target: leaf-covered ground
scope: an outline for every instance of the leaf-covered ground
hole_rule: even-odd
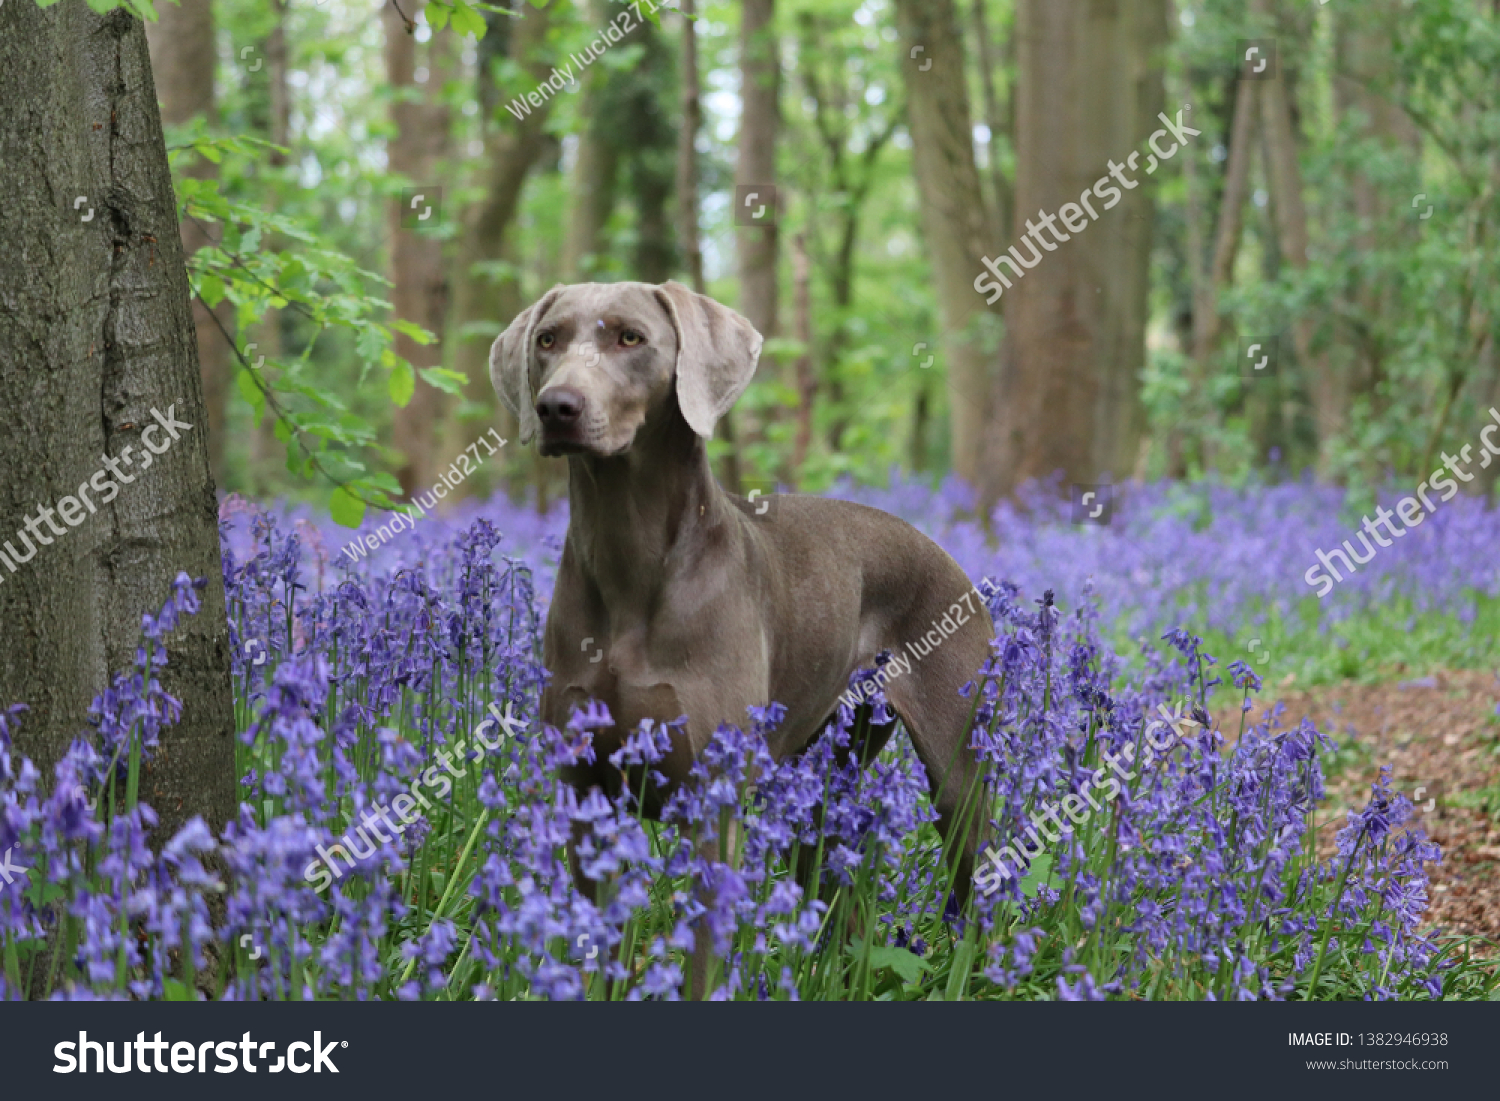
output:
[[[1343,683],[1300,690],[1292,686],[1277,686],[1273,698],[1285,705],[1289,724],[1307,716],[1341,746],[1327,783],[1328,801],[1320,817],[1319,848],[1332,851],[1334,830],[1343,824],[1347,811],[1363,807],[1381,766],[1389,766],[1398,787],[1420,807],[1417,825],[1442,847],[1442,862],[1429,868],[1432,886],[1426,923],[1456,933],[1481,936],[1500,943],[1500,672],[1452,671],[1374,685]]]

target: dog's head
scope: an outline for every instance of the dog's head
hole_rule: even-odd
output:
[[[539,435],[543,455],[578,453],[606,456],[627,452],[641,427],[676,403],[692,431],[706,438],[752,379],[763,339],[743,316],[674,281],[659,286],[631,283],[558,285],[516,318],[491,346],[491,381],[507,407],[518,417],[523,445]]]

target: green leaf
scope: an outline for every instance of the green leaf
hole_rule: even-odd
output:
[[[201,279],[199,287],[199,294],[210,309],[215,308],[225,298],[225,287],[223,281],[216,275],[206,275]]]
[[[240,394],[257,414],[256,423],[259,424],[259,418],[265,407],[266,401],[265,395],[247,370],[240,370],[236,376],[236,383]]]
[[[402,492],[399,481],[392,475],[385,471],[377,471],[370,474],[365,480],[369,485],[392,494],[398,494]]]
[[[963,940],[954,948],[947,987],[945,991],[945,1001],[959,1001],[963,1000],[976,950],[974,939],[978,928],[976,923],[970,921]]]
[[[1036,896],[1040,888],[1047,878],[1049,874],[1052,862],[1051,854],[1042,853],[1034,859],[1026,876],[1022,881],[1021,886],[1024,895],[1029,898]]]
[[[434,387],[447,393],[462,397],[464,387],[468,381],[466,375],[443,367],[421,368],[419,372],[423,380]]]
[[[356,340],[356,351],[361,358],[367,361],[379,360],[381,353],[388,347],[388,338],[379,326],[367,325],[362,327]]]
[[[391,322],[391,328],[412,338],[414,342],[423,345],[431,344],[436,339],[435,335],[415,323],[402,319],[397,319]]]
[[[414,395],[415,387],[415,374],[411,365],[403,360],[397,363],[391,374],[388,387],[390,396],[397,406],[404,408]]]
[[[870,953],[870,964],[872,968],[888,968],[894,971],[907,983],[919,982],[924,972],[932,972],[932,966],[928,961],[906,949],[889,946],[880,946],[872,949]]]
[[[440,2],[434,2],[427,5],[424,13],[427,21],[434,31],[442,29],[449,21],[449,8]]]
[[[364,517],[366,509],[365,502],[347,491],[343,486],[334,489],[330,497],[330,510],[332,518],[336,523],[349,528],[358,528]]]
[[[463,0],[457,0],[452,15],[452,23],[455,30],[464,33],[471,34],[477,39],[483,38],[487,29],[482,15]]]
[[[168,978],[163,980],[163,993],[165,1001],[196,1001],[195,993],[181,980]]]

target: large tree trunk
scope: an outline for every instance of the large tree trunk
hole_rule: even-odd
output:
[[[121,9],[99,16],[80,0],[66,0],[50,8],[14,2],[4,12],[9,32],[0,39],[0,147],[5,149],[9,200],[0,205],[0,406],[8,411],[0,431],[0,535],[8,557],[32,544],[34,558],[0,571],[0,705],[20,700],[32,708],[21,720],[16,752],[34,758],[49,787],[53,764],[87,727],[86,709],[114,673],[133,666],[144,612],[160,610],[179,571],[206,580],[200,613],[183,619],[167,641],[162,687],[184,704],[181,722],[161,732],[161,745],[142,780],[141,795],[160,815],[160,839],[197,814],[218,831],[237,811],[230,656],[203,392],[183,251],[143,24]],[[28,517],[60,506],[83,516],[64,536],[38,521],[40,547],[21,533]],[[142,440],[157,411],[191,425],[145,468],[146,446],[167,442],[161,430]],[[101,455],[118,464],[117,495],[106,503],[93,477],[106,468]]]
[[[388,146],[389,168],[420,188],[442,187],[438,169],[449,148],[449,108],[442,101],[441,90],[452,64],[453,31],[435,32],[426,44],[427,80],[419,85],[415,79],[417,43],[392,5],[383,10],[387,75],[395,96],[391,111],[396,132]],[[423,346],[404,334],[396,334],[393,350],[417,368],[442,366],[448,290],[442,243],[436,236],[423,233],[410,218],[412,197],[391,202],[389,217],[393,317],[418,324],[439,338]],[[431,484],[442,464],[436,454],[436,428],[445,412],[441,393],[418,376],[411,401],[393,411],[392,442],[403,458],[396,475],[406,496]],[[425,0],[413,0],[402,9],[413,21],[425,5]],[[428,195],[414,208],[418,215],[432,206]]]
[[[1005,293],[1007,330],[986,462],[983,499],[987,505],[1026,482],[1062,471],[1071,483],[1093,483],[1126,477],[1134,467],[1143,418],[1139,389],[1148,307],[1148,268],[1154,216],[1148,138],[1159,129],[1164,96],[1160,53],[1167,35],[1164,0],[1102,5],[1080,0],[1019,0],[1017,11],[1018,52],[1016,213],[1013,234],[1017,252],[1040,259],[1020,278]],[[1021,240],[1034,223],[1069,212],[1084,228],[1069,233],[1059,219],[1056,237],[1037,225],[1040,248]],[[1099,194],[1092,189],[1116,161],[1131,186],[1110,178]],[[1091,194],[1099,225],[1081,208],[1085,191]],[[1116,186],[1123,199],[1109,199],[1107,186]],[[1173,155],[1197,156],[1196,149],[1178,149]]]
[[[167,125],[178,125],[203,115],[212,123],[216,118],[214,77],[216,60],[212,0],[180,0],[180,4],[167,3],[158,8],[159,22],[147,26],[147,36],[161,107],[162,122]],[[233,305],[225,300],[216,308],[217,322],[203,303],[194,299],[193,308],[206,412],[205,434],[211,468],[216,485],[226,485],[227,411],[232,370],[231,353],[219,324],[227,330],[233,319]],[[181,223],[182,246],[188,255],[212,241],[202,227],[190,220]],[[216,177],[217,166],[203,157],[187,168],[187,175],[204,179]]]
[[[454,343],[454,369],[466,375],[465,404],[476,413],[453,424],[450,435],[459,439],[454,452],[479,440],[494,425],[506,440],[516,440],[518,426],[497,400],[489,374],[488,353],[494,338],[523,307],[521,283],[514,273],[499,276],[483,266],[501,261],[520,264],[509,237],[527,176],[549,144],[543,129],[553,100],[516,121],[505,109],[493,81],[492,66],[507,56],[521,66],[528,88],[548,74],[551,65],[541,63],[538,53],[548,29],[548,12],[520,4],[520,19],[496,13],[486,16],[489,29],[479,48],[479,98],[486,117],[483,197],[463,211],[463,230],[456,244],[451,338]],[[512,451],[506,466],[514,476],[513,488],[520,489],[528,461]],[[470,479],[464,487],[481,488],[489,479]],[[527,89],[508,89],[513,96]]]
[[[984,270],[981,259],[997,236],[988,221],[973,148],[971,119],[958,14],[953,0],[896,0],[900,61],[906,90],[914,167],[922,210],[924,236],[931,263],[944,334],[942,344],[950,393],[951,468],[963,479],[975,483],[980,475],[981,442],[989,394],[992,356],[986,354],[984,316],[991,310],[973,282]]]

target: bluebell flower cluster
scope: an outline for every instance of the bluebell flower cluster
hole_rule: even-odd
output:
[[[222,510],[223,576],[232,640],[241,808],[219,837],[197,818],[166,839],[134,780],[187,706],[161,690],[166,636],[198,607],[202,584],[180,576],[159,614],[145,616],[135,665],[103,687],[84,731],[47,781],[11,748],[25,705],[0,709],[0,847],[23,872],[0,890],[0,996],[69,998],[390,999],[673,999],[684,997],[696,938],[712,944],[711,997],[726,999],[913,997],[959,989],[965,997],[1104,998],[1440,997],[1450,989],[1453,963],[1423,927],[1427,865],[1440,854],[1408,821],[1412,807],[1383,779],[1322,860],[1310,829],[1329,741],[1308,723],[1284,728],[1279,710],[1241,730],[1258,675],[1234,661],[1223,684],[1199,637],[1177,626],[1130,665],[1100,639],[1106,602],[1089,583],[1032,596],[1015,580],[985,586],[996,630],[990,658],[968,690],[983,784],[969,801],[986,843],[1019,841],[1030,860],[990,895],[965,892],[937,830],[925,772],[903,733],[866,769],[852,761],[863,723],[895,717],[868,669],[850,679],[869,708],[841,703],[827,730],[800,756],[775,761],[766,737],[785,717],[775,703],[717,731],[684,786],[671,790],[657,768],[681,729],[644,721],[607,758],[624,779],[619,799],[575,792],[558,770],[595,757],[594,733],[613,722],[600,703],[577,711],[561,730],[540,725],[541,629],[556,558],[555,519],[495,509],[452,531],[437,521],[357,563],[328,559],[318,527],[229,500]],[[1108,755],[1133,762],[1116,795],[1086,820],[1035,820],[1041,806],[1067,805]],[[1141,738],[1162,704],[1192,714],[1187,735],[1145,764]],[[496,714],[514,715],[521,736],[481,740],[473,732]],[[342,841],[350,851],[331,884],[310,875]],[[503,553],[514,527],[519,554]]]

